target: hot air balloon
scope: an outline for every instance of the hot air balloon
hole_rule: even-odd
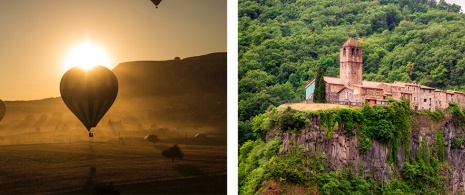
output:
[[[6,108],[5,104],[1,99],[0,102],[0,121],[2,120],[6,112]]]
[[[85,70],[77,67],[75,67],[67,71],[63,76],[60,83],[60,92],[63,100],[66,105],[71,111],[83,124],[89,132],[89,137],[93,137],[93,133],[90,131],[92,127],[96,127],[99,122],[115,101],[118,91],[118,84],[117,79],[113,72],[107,68],[102,66],[97,66],[89,70]]]
[[[158,6],[162,0],[151,0],[151,1],[156,7],[157,9],[158,7]]]

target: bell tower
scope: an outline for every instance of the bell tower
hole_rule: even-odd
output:
[[[362,48],[354,39],[350,37],[340,48],[340,78],[343,82],[349,86],[353,84],[362,84]]]

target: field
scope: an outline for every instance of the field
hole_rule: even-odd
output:
[[[98,187],[113,185],[123,194],[135,194],[139,193],[150,194],[184,193],[193,194],[226,194],[226,179],[227,165],[226,146],[217,142],[211,142],[207,144],[187,145],[180,141],[180,147],[184,154],[183,160],[175,159],[173,164],[169,158],[164,158],[161,154],[162,150],[171,146],[176,142],[165,142],[154,144],[136,138],[122,141],[118,140],[102,141],[80,141],[68,143],[44,143],[38,144],[4,145],[0,146],[0,194],[85,194],[94,193]]]
[[[318,103],[309,103],[303,102],[301,103],[289,103],[280,105],[278,108],[285,108],[289,106],[294,109],[302,111],[307,111],[326,110],[340,108],[344,108],[355,107],[353,106],[336,104]]]

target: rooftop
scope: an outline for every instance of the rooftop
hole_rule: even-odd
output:
[[[341,47],[361,47],[351,36]]]

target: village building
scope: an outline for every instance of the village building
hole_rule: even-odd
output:
[[[450,102],[457,102],[461,107],[465,106],[465,93],[457,91],[437,89],[420,84],[413,81],[412,83],[400,82],[389,83],[368,81],[362,79],[362,66],[363,68],[362,48],[353,38],[349,38],[340,48],[340,73],[339,78],[324,76],[324,81],[326,89],[326,103],[332,103],[354,105],[361,105],[368,102],[370,105],[381,104],[388,104],[388,99],[391,98],[398,100],[403,99],[410,100],[410,108],[416,110],[443,110],[447,108]],[[315,77],[305,86],[306,92],[306,98],[307,102],[312,102],[315,88]]]

